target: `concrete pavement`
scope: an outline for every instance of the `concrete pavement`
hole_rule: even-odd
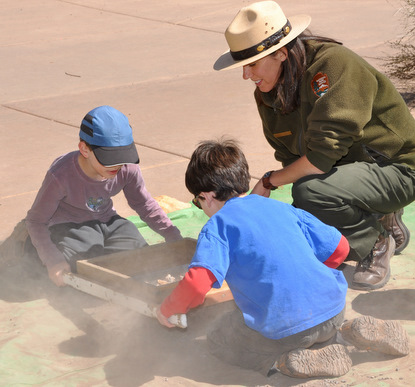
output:
[[[263,138],[261,126],[252,95],[253,89],[251,82],[242,80],[240,69],[218,72],[212,70],[213,61],[227,48],[223,33],[227,25],[241,7],[251,2],[245,0],[111,1],[85,0],[2,0],[0,7],[0,116],[2,183],[0,190],[0,241],[8,236],[17,222],[25,216],[49,166],[56,157],[77,148],[79,124],[83,116],[94,107],[105,104],[115,106],[129,117],[141,159],[141,165],[148,188],[154,196],[167,195],[186,202],[192,199],[184,185],[184,173],[190,155],[199,141],[218,137],[225,134],[239,139],[248,159],[253,177],[258,178],[267,170],[275,167],[272,150]],[[282,0],[280,4],[288,17],[293,14],[307,13],[312,16],[311,31],[337,38],[373,63],[387,51],[386,41],[395,39],[401,32],[398,0],[339,1],[323,0],[316,1],[300,0],[295,2]],[[115,202],[120,213],[126,217],[133,214],[120,196]]]

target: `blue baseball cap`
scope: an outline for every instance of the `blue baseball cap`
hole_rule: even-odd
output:
[[[80,138],[90,145],[99,163],[105,166],[111,166],[127,164],[139,164],[139,157],[133,140],[132,129],[126,116],[115,108],[108,106],[100,106],[90,111],[83,119],[80,128]]]

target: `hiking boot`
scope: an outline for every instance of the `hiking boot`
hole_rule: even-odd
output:
[[[362,290],[372,290],[381,288],[387,283],[390,277],[390,260],[395,251],[395,241],[391,235],[384,237],[381,233],[374,247],[369,255],[357,264],[353,277],[352,288]]]
[[[350,369],[352,365],[352,361],[347,351],[346,347],[340,344],[332,344],[320,349],[298,349],[287,352],[281,355],[278,361],[274,364],[273,368],[285,375],[292,377],[299,378],[324,377],[338,377],[346,374]]]
[[[402,220],[402,216],[404,212],[404,208],[397,211],[389,214],[384,215],[379,221],[387,232],[393,237],[396,243],[395,254],[398,254],[404,250],[407,246],[409,242],[410,238],[410,232]]]
[[[409,346],[409,337],[407,332],[398,321],[392,320],[383,320],[377,319],[371,316],[362,316],[352,320],[344,322],[342,326],[339,330],[343,339],[354,346],[358,349],[363,350],[375,351],[389,355],[402,356],[408,355],[410,351]]]

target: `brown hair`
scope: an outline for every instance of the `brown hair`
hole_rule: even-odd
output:
[[[242,151],[234,139],[222,139],[215,141],[204,141],[200,143],[192,155],[185,174],[185,183],[188,190],[195,196],[199,195],[202,192],[209,192],[213,191],[217,200],[225,201],[231,198],[247,192],[249,188],[250,177],[248,164]]]
[[[287,58],[282,64],[282,72],[280,78],[274,88],[275,96],[275,104],[280,110],[282,114],[287,114],[293,112],[300,104],[300,84],[304,73],[307,67],[307,58],[306,47],[309,41],[326,42],[340,44],[342,43],[330,38],[312,35],[307,29],[295,39],[286,45],[288,54]],[[258,105],[262,104],[261,92],[257,88],[254,95]],[[276,55],[277,52],[269,55]]]
[[[88,148],[88,149],[92,151],[93,150],[91,145],[87,142],[81,138],[80,137],[80,142],[86,143],[85,144]]]

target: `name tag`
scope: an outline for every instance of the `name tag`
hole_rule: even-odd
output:
[[[292,133],[291,131],[284,131],[286,132],[276,133],[272,135],[276,138],[288,136],[293,134]]]

